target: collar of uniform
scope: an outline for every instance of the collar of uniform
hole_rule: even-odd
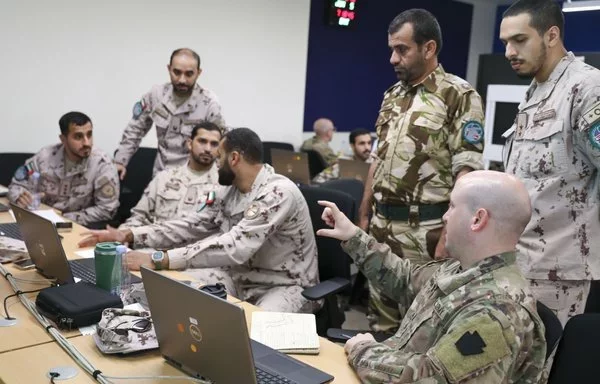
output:
[[[212,166],[207,170],[201,174],[198,174],[197,171],[193,171],[189,166],[189,160],[185,166],[181,167],[181,174],[185,175],[188,179],[188,185],[205,184],[215,184],[215,189],[217,188],[218,176],[218,169],[215,161]],[[195,175],[192,177],[188,176],[190,175]]]
[[[435,93],[442,81],[445,77],[446,73],[443,68],[441,64],[439,64],[434,71],[433,71],[419,83],[412,85],[413,86],[402,83],[402,87],[407,91],[416,87],[423,86],[427,91],[431,93]]]
[[[460,287],[465,285],[480,276],[502,267],[516,263],[516,254],[513,250],[512,252],[507,252],[488,257],[475,264],[468,269],[463,271],[460,267],[447,269],[445,274],[443,269],[441,270],[436,282],[441,291],[447,295],[454,291]],[[456,267],[456,262],[446,264],[455,267]]]
[[[60,164],[60,167],[55,170],[62,170],[62,176],[67,177],[78,174],[83,173],[87,170],[87,166],[89,158],[93,155],[93,148],[89,157],[83,160],[78,163],[67,172],[66,165],[66,160],[65,149],[63,145],[59,144],[56,149],[53,153],[53,164]]]
[[[163,97],[162,102],[169,111],[174,115],[191,112],[197,107],[199,100],[201,93],[202,95],[203,89],[197,84],[195,84],[192,93],[188,99],[180,105],[178,106],[175,104],[173,94],[174,90],[172,84],[167,83],[165,87],[165,92],[163,93]]]
[[[269,164],[264,164],[262,169],[257,175],[253,183],[249,192],[243,195],[236,187],[237,192],[241,198],[233,209],[232,208],[231,214],[234,215],[245,211],[249,206],[252,201],[254,201],[260,197],[260,194],[264,187],[268,182],[270,178],[274,173],[273,169]]]
[[[548,98],[558,82],[570,64],[576,59],[572,52],[569,51],[559,62],[554,69],[547,80],[542,83],[538,83],[534,78],[527,92],[525,105],[522,108],[537,104]]]

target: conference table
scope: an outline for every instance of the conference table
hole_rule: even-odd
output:
[[[10,298],[8,304],[8,309],[11,316],[17,319],[17,324],[9,327],[0,327],[0,382],[8,384],[19,383],[47,383],[51,381],[47,375],[52,368],[66,366],[75,368],[78,373],[74,378],[59,382],[70,383],[92,383],[97,382],[70,357],[17,298]],[[103,355],[96,346],[92,336],[82,334],[78,330],[61,332],[76,349],[98,370],[106,377],[161,376],[181,376],[185,374],[166,362],[161,356],[158,350],[148,351],[127,355]],[[335,376],[334,383],[359,383],[358,378],[347,362],[343,347],[324,338],[320,338],[320,353],[316,355],[290,355],[295,358]],[[23,291],[44,288],[44,278],[33,270],[21,271],[8,264],[2,265],[18,280],[19,289]],[[80,257],[74,253],[79,250],[77,244],[86,228],[74,223],[71,232],[62,232],[62,242],[67,258],[74,259]],[[248,327],[251,325],[252,313],[261,309],[249,303],[243,302],[229,295],[227,300],[244,308]],[[0,276],[0,294],[2,299],[15,292],[5,277]],[[195,280],[190,276],[180,271],[160,271],[172,278],[180,280]],[[150,379],[152,380],[127,380],[123,382],[142,382],[146,383],[173,382],[170,380]],[[10,213],[0,213],[0,223],[14,222]],[[0,203],[8,204],[5,198],[0,198]],[[35,298],[35,293],[25,294],[31,298]]]

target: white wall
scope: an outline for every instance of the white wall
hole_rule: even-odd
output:
[[[0,152],[19,151],[36,152],[40,147],[58,141],[58,118],[68,110],[79,110],[89,115],[94,123],[95,145],[112,154],[130,117],[133,104],[154,84],[168,82],[167,64],[172,50],[181,47],[190,47],[200,54],[204,71],[199,80],[200,84],[212,90],[219,96],[227,125],[252,127],[264,140],[287,141],[300,145],[302,134],[310,0],[298,1],[256,0],[249,1],[195,0],[100,0],[21,0],[2,3],[0,14],[0,72],[2,76],[0,98],[1,131]],[[155,146],[156,138],[154,128],[141,145]]]

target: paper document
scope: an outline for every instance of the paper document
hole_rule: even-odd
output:
[[[60,222],[64,222],[69,221],[58,214],[52,209],[45,209],[43,210],[37,210],[31,211],[34,213],[54,223]]]
[[[316,330],[316,322],[314,314],[302,314],[258,311],[252,313],[251,334],[252,339],[282,352],[287,353],[318,354],[320,346],[319,337]]]

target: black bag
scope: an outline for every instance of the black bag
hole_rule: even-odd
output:
[[[36,299],[36,304],[38,311],[55,323],[59,328],[66,329],[71,329],[94,324],[99,322],[101,318],[102,312],[105,308],[122,308],[123,304],[119,296],[110,294],[110,293],[90,283],[83,282],[73,284],[69,284],[47,288],[40,292]]]

